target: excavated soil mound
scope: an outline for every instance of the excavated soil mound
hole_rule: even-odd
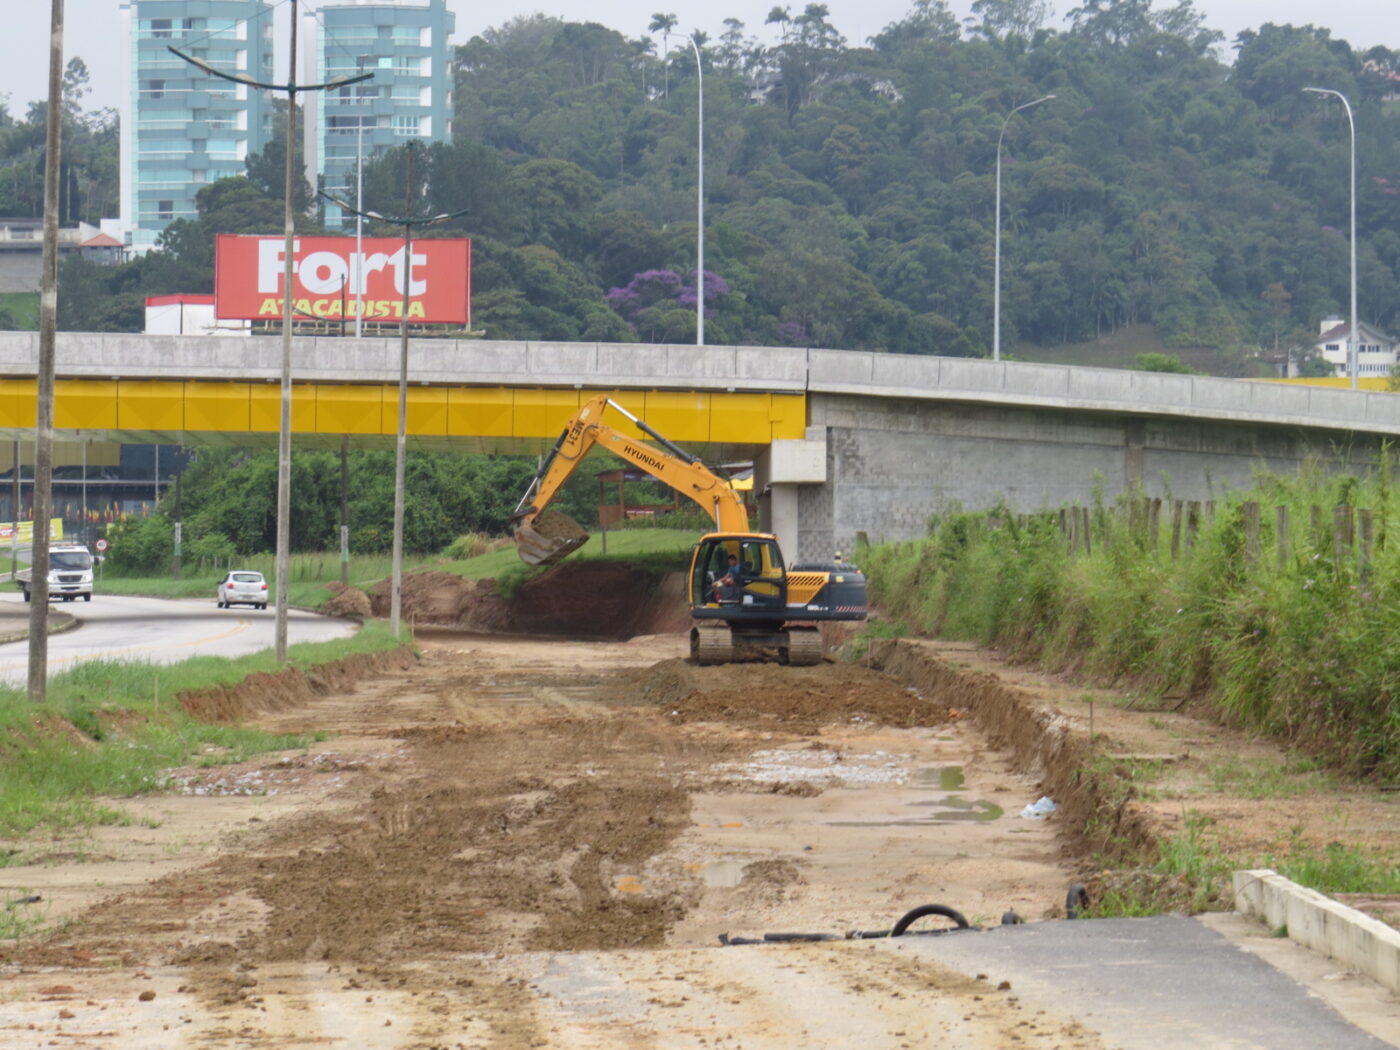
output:
[[[328,616],[356,618],[365,618],[371,616],[371,606],[369,596],[359,588],[345,585],[338,581],[334,581],[326,586],[332,592],[332,598],[322,605],[319,612]]]
[[[807,667],[788,667],[770,664],[743,664],[743,676],[736,676],[733,667],[696,667],[676,658],[620,677],[622,700],[664,707],[671,718],[681,722],[720,721],[806,733],[834,723],[874,723],[902,728],[941,725],[955,715],[943,703],[927,699],[893,678],[874,674],[858,665],[833,663]]]
[[[589,559],[562,563],[527,581],[510,600],[496,593],[496,580],[473,581],[447,572],[410,573],[403,577],[401,595],[402,615],[412,623],[443,625],[484,632],[560,635],[576,638],[612,639],[684,629],[689,624],[684,605],[684,580],[662,579],[624,563]],[[368,596],[374,616],[389,615],[390,580],[377,583]]]
[[[587,539],[588,533],[575,519],[561,512],[547,510],[537,517],[532,526],[539,535],[552,539]]]
[[[401,589],[401,615],[410,622],[444,624],[459,624],[466,618],[475,603],[478,586],[476,582],[453,573],[428,571],[403,574]],[[382,618],[390,615],[392,598],[390,578],[378,582],[368,593],[372,614]]]

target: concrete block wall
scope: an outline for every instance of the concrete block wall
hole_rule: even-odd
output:
[[[812,395],[809,399],[810,422],[827,430],[829,493],[804,493],[800,556],[852,548],[857,533],[864,532],[874,542],[922,537],[932,515],[955,508],[983,509],[1001,502],[1023,512],[1091,502],[1097,485],[1109,500],[1138,484],[1148,496],[1209,500],[1229,490],[1250,487],[1258,469],[1292,474],[1308,459],[1327,469],[1374,465],[1380,437],[1281,427],[1269,429],[1227,421],[1078,412],[1063,409],[939,402],[915,398]]]

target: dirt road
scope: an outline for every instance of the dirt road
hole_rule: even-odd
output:
[[[859,666],[694,668],[682,662],[683,635],[652,636],[609,644],[439,634],[422,637],[423,658],[402,670],[258,720],[270,730],[326,732],[312,749],[243,766],[175,771],[170,792],[128,805],[136,824],[53,844],[47,863],[4,871],[5,890],[41,894],[54,934],[0,950],[0,1046],[122,1049],[329,1046],[381,1048],[927,1046],[1091,1048],[1100,1044],[1069,1021],[1023,1007],[992,973],[980,981],[862,940],[749,947],[721,946],[719,937],[886,928],[916,904],[948,903],[977,924],[994,924],[1008,908],[1034,920],[1057,912],[1069,880],[1050,826],[1018,816],[1035,792],[954,711]]]

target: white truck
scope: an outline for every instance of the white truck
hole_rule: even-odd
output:
[[[94,576],[93,556],[85,545],[70,543],[54,543],[49,550],[48,590],[50,598],[61,598],[65,601],[72,601],[80,597],[85,601],[91,601]],[[21,586],[25,603],[31,601],[31,590],[32,570],[27,568],[16,571],[14,579]]]

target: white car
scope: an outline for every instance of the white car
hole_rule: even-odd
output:
[[[240,570],[229,572],[218,585],[216,595],[218,608],[227,608],[237,604],[250,605],[259,609],[266,609],[268,602],[268,588],[262,572]]]

